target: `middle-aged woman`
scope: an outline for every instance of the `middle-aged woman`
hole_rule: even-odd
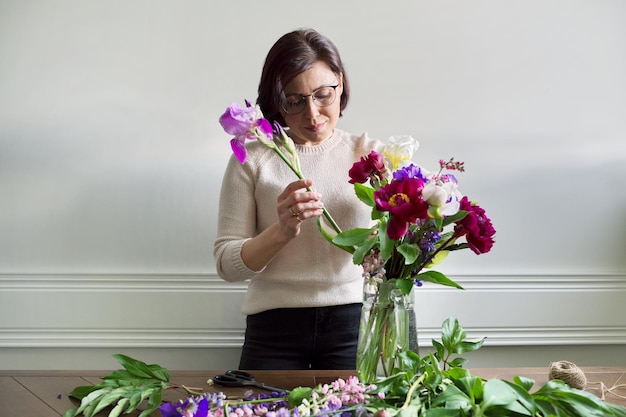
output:
[[[227,281],[250,281],[241,311],[247,315],[245,337],[239,369],[355,369],[357,340],[362,298],[362,267],[353,264],[351,255],[327,242],[317,229],[316,221],[324,206],[343,230],[370,224],[369,208],[359,202],[349,181],[348,172],[354,162],[374,148],[379,149],[380,143],[364,135],[357,136],[338,129],[336,125],[349,100],[349,82],[336,46],[326,37],[313,29],[301,29],[283,35],[269,51],[262,71],[257,102],[266,118],[281,123],[296,145],[305,179],[298,180],[287,166],[273,151],[256,141],[247,144],[248,158],[244,165],[231,156],[223,179],[218,216],[218,234],[214,247],[218,274]]]

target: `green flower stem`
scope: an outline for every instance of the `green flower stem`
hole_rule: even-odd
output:
[[[303,175],[299,170],[295,168],[291,162],[277,146],[272,148],[279,156],[289,167],[296,175],[300,179],[304,179]],[[323,214],[331,226],[338,234],[342,232],[341,228],[337,224],[326,208],[323,208]],[[308,192],[313,190],[309,187],[307,187]]]
[[[274,402],[287,401],[288,399],[287,395],[282,397],[274,397],[262,399],[248,400],[241,399],[240,401],[232,401],[226,402],[225,401],[224,406],[228,407],[229,406],[233,406],[248,404],[267,403]],[[221,407],[217,407],[216,409],[223,408]]]
[[[368,382],[373,382],[377,375],[378,364],[380,361],[384,375],[389,376],[393,372],[397,355],[397,350],[399,335],[396,321],[394,317],[393,299],[387,297],[380,299],[373,297],[371,301],[372,303],[365,327],[364,332],[360,337],[357,356],[357,366],[358,376],[361,381]]]
[[[426,376],[426,373],[423,373],[410,387],[406,395],[405,401],[401,408],[402,409],[408,407],[412,399],[414,391],[421,385],[424,380]]]
[[[203,391],[202,392],[202,388],[190,387],[184,386],[186,385],[182,385],[179,387],[189,394],[194,395],[202,395]]]

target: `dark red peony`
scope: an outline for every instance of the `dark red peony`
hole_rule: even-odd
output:
[[[353,184],[356,183],[366,183],[369,179],[382,180],[385,175],[385,168],[383,156],[372,150],[369,155],[360,158],[360,161],[355,162],[349,172],[350,179],[349,182]]]
[[[492,224],[490,219],[485,214],[485,210],[476,204],[472,204],[465,195],[460,202],[460,209],[469,212],[464,218],[456,223],[454,232],[456,236],[461,236],[466,235],[467,242],[471,250],[477,254],[486,253],[490,251],[494,243],[493,237],[496,231]]]
[[[424,180],[417,178],[410,178],[399,181],[394,181],[374,192],[374,197],[377,210],[390,213],[390,219],[387,228],[387,232],[389,239],[398,240],[404,236],[408,229],[409,225],[415,223],[417,219],[423,219],[428,218],[428,211],[429,205],[422,197],[422,190],[424,186]]]

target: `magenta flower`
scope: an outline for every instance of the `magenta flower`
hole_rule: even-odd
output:
[[[485,210],[476,204],[469,201],[466,195],[460,200],[460,209],[469,212],[464,218],[456,223],[454,234],[459,237],[465,235],[468,245],[473,252],[477,254],[486,253],[490,251],[494,243],[493,237],[496,231],[492,224],[491,220],[485,215]]]
[[[372,150],[369,155],[360,158],[360,161],[355,162],[349,172],[350,180],[348,181],[352,184],[357,183],[364,183],[370,179],[375,180],[377,179],[382,181],[384,179],[386,170],[384,163],[384,157],[376,152]]]
[[[271,141],[272,135],[272,127],[268,120],[262,117],[262,113],[258,107],[252,105],[246,99],[246,107],[242,108],[239,104],[235,102],[230,105],[219,119],[220,123],[226,132],[235,136],[231,140],[231,147],[239,162],[243,164],[247,157],[247,152],[245,146],[245,139],[252,140],[257,139],[265,143]]]
[[[376,207],[379,211],[390,213],[390,219],[387,228],[387,233],[389,238],[395,240],[399,240],[406,234],[409,225],[415,223],[417,219],[424,219],[428,218],[428,211],[429,205],[422,197],[422,190],[424,186],[424,180],[417,178],[409,178],[399,181],[393,181],[379,190],[374,192]]]

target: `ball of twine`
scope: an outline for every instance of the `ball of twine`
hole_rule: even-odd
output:
[[[550,380],[557,379],[562,381],[572,388],[580,389],[584,389],[587,384],[587,380],[583,371],[574,363],[567,361],[559,361],[551,363],[549,377]]]

